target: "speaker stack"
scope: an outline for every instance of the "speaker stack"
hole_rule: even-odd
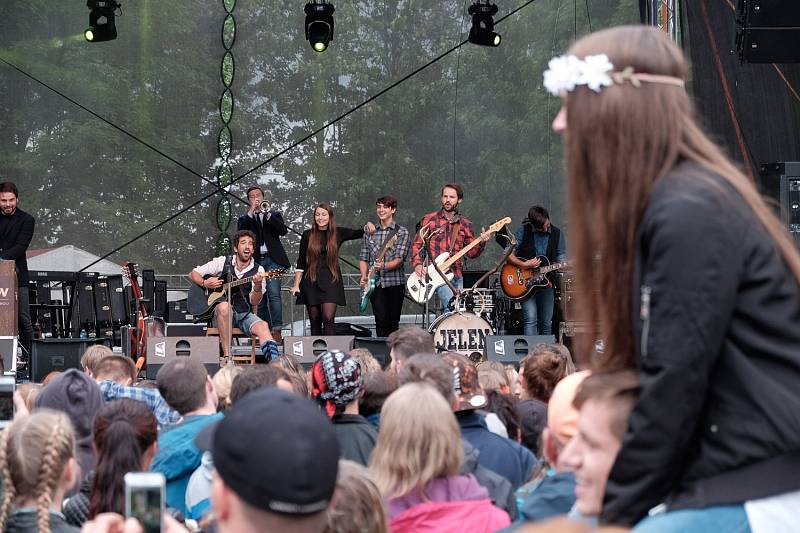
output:
[[[736,18],[736,45],[742,63],[789,63],[800,62],[800,3],[796,0],[739,0]]]

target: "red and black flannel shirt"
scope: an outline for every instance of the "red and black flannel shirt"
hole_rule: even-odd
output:
[[[456,238],[453,255],[476,238],[474,232],[471,221],[465,217],[457,213],[449,221],[444,215],[442,209],[426,214],[422,219],[420,228],[428,227],[432,231],[436,232],[431,241],[430,248],[434,258],[443,253],[450,251],[451,239]],[[424,255],[420,253],[423,249],[422,239],[418,232],[412,247],[412,264],[414,268],[422,263]],[[479,256],[486,244],[482,242],[467,252],[466,257],[475,258]],[[452,265],[451,270],[457,278],[462,276],[463,262],[460,260]],[[458,235],[451,235],[454,226],[460,220]]]

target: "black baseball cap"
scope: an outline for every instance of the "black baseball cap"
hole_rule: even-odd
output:
[[[327,508],[335,489],[340,451],[338,440],[332,424],[319,407],[299,395],[275,388],[266,388],[251,393],[244,397],[228,411],[223,419],[200,432],[196,438],[198,448],[211,451],[215,469],[226,485],[248,504],[262,510],[291,515],[308,515],[320,512]]]

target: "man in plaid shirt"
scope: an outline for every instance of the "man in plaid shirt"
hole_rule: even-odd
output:
[[[420,228],[427,228],[432,234],[430,241],[430,250],[433,256],[426,261],[426,265],[439,255],[445,252],[450,252],[452,256],[476,238],[471,221],[462,215],[458,213],[458,206],[463,200],[463,189],[457,183],[448,183],[441,188],[441,209],[427,214],[423,218],[420,224]],[[423,260],[426,252],[419,232],[412,246],[412,264],[417,275],[424,279],[425,273],[423,265]],[[443,285],[436,290],[440,305],[436,308],[439,312],[443,311],[453,297],[453,293],[447,285]],[[455,274],[452,283],[459,289],[463,288],[462,273],[463,263],[460,259],[452,265],[450,270]],[[482,242],[467,252],[466,257],[475,258],[481,254],[490,235],[482,231],[480,235]]]
[[[398,329],[404,296],[405,277],[404,264],[410,245],[410,238],[408,230],[394,221],[394,217],[397,207],[397,198],[387,195],[376,200],[376,213],[379,221],[374,234],[365,233],[362,239],[359,267],[361,275],[360,283],[362,290],[368,282],[367,276],[371,264],[375,262],[378,277],[377,284],[370,297],[376,324],[376,333],[378,337],[387,337],[391,333]],[[398,235],[396,242],[388,248],[381,262],[376,261],[384,245],[394,234]]]

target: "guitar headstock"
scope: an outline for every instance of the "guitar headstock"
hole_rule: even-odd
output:
[[[504,217],[491,225],[487,231],[492,232],[496,232],[505,226],[511,223],[512,219],[509,217]]]
[[[284,268],[280,268],[278,269],[270,270],[265,272],[264,274],[264,278],[267,279],[279,278],[280,277],[285,273],[286,269]]]
[[[122,272],[126,279],[127,279],[130,283],[132,279],[135,280],[138,278],[137,268],[137,264],[133,262],[126,261],[122,268]]]

